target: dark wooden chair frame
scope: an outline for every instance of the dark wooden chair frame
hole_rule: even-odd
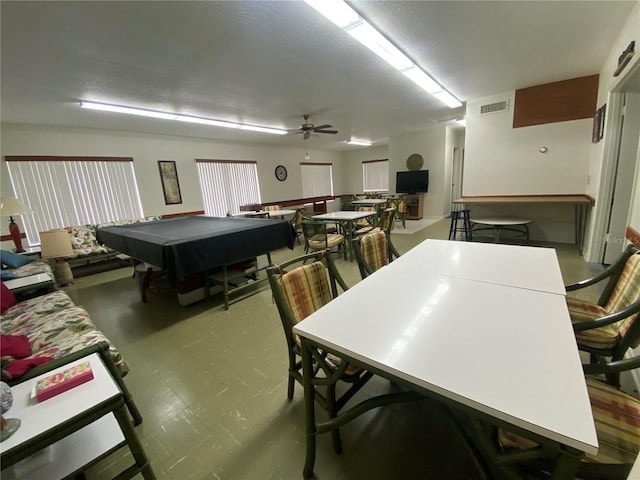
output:
[[[363,237],[367,235],[364,235],[357,238],[353,239],[353,249],[359,269],[362,280],[374,273],[375,270],[367,263],[362,252],[361,242]],[[394,258],[399,258],[400,254],[392,243],[389,233],[383,230],[387,240],[387,251],[388,261],[392,262]]]

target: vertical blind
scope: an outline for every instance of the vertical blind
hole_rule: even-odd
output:
[[[381,160],[362,161],[363,169],[363,192],[376,191],[388,191],[389,180],[388,159]]]
[[[44,156],[39,157],[6,156],[10,179],[15,195],[32,208],[34,214],[21,216],[29,245],[36,245],[40,243],[39,232],[61,227],[105,223],[111,221],[141,218],[143,214],[133,166],[133,159],[129,157],[61,157]]]
[[[261,200],[258,181],[257,162],[253,161],[241,161],[196,159],[199,178],[206,216],[221,216],[240,213],[240,205],[260,204]]]
[[[333,196],[332,168],[332,164],[316,163],[301,163],[302,191],[304,198],[323,196]]]

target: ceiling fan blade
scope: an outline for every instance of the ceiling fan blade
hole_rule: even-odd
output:
[[[314,132],[318,133],[329,134],[336,134],[339,132],[336,130],[320,130],[314,129]]]
[[[325,125],[315,126],[314,125],[314,130],[316,130],[330,128],[332,127],[332,125],[326,124]]]

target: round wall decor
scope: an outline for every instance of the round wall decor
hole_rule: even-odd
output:
[[[287,171],[286,167],[282,165],[278,165],[275,169],[275,174],[276,178],[280,181],[282,181],[286,180],[288,172]]]
[[[406,165],[408,169],[413,171],[416,170],[420,170],[424,163],[423,157],[419,154],[415,153],[409,156],[406,161]]]

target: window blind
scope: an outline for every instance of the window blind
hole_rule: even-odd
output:
[[[132,158],[108,157],[26,157],[6,156],[10,179],[16,197],[28,204],[33,209],[33,214],[22,216],[26,236],[29,245],[38,245],[40,241],[38,232],[58,228],[88,224],[99,224],[117,220],[136,219],[143,216],[142,208],[136,181]]]
[[[389,181],[388,159],[382,160],[374,160],[362,162],[363,170],[363,192],[376,191],[388,191],[389,189],[388,185]]]
[[[308,163],[301,163],[302,191],[304,199],[305,198],[324,196],[333,196],[332,168],[332,164]]]
[[[224,216],[240,213],[240,205],[260,204],[261,200],[258,181],[257,162],[253,161],[240,161],[196,159],[200,184],[206,215],[211,216]]]

